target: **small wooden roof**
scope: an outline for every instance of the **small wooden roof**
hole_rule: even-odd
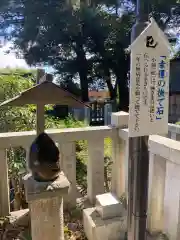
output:
[[[55,84],[49,81],[45,81],[24,91],[17,96],[11,99],[7,100],[0,104],[0,106],[6,106],[4,105],[13,106],[21,106],[29,104],[45,104],[43,105],[50,104],[58,104],[67,105],[73,107],[81,107],[85,106],[89,107],[89,105],[84,103],[76,98],[76,97],[67,91],[61,88]]]

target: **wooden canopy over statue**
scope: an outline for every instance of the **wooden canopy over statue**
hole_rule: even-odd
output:
[[[67,91],[58,86],[52,82],[52,75],[50,74],[46,74],[40,79],[40,83],[38,83],[34,86],[24,91],[17,96],[11,99],[7,100],[0,104],[0,106],[8,105],[9,106],[23,106],[29,104],[44,104],[42,105],[51,104],[56,104],[67,105],[73,107],[80,107],[89,106],[79,100],[73,95]]]
[[[56,104],[67,105],[71,107],[75,107],[79,108],[84,106],[89,107],[89,106],[78,99],[73,95],[72,94],[53,83],[53,78],[52,74],[45,74],[44,70],[38,68],[37,73],[37,81],[36,85],[24,91],[17,96],[11,99],[5,101],[0,104],[0,107],[7,105],[8,106],[23,106],[29,104],[33,104],[37,105],[37,135],[38,135],[43,132],[44,132],[44,105],[49,104]]]

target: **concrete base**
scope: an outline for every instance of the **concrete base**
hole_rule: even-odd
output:
[[[83,218],[84,230],[88,240],[123,240],[125,239],[125,235],[127,228],[127,217],[117,217],[105,220],[102,219],[96,210],[96,208],[88,208],[83,211]]]

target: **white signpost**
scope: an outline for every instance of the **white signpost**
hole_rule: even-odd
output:
[[[137,38],[130,47],[131,53],[131,69],[130,92],[129,121],[129,137],[133,137],[146,136],[154,134],[164,134],[168,133],[168,119],[169,97],[169,77],[170,49],[170,45],[166,37],[156,23],[154,19],[151,19],[151,23],[147,27]]]

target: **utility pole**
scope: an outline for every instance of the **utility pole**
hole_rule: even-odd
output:
[[[148,140],[148,136],[139,137],[129,138],[129,149],[128,172],[128,240],[146,240],[146,223],[147,217],[148,195],[148,189],[149,167],[149,163]],[[145,7],[149,4],[144,0],[137,0],[136,9],[136,22],[133,27],[131,37],[131,44],[135,40],[148,25],[148,15],[147,11]]]

